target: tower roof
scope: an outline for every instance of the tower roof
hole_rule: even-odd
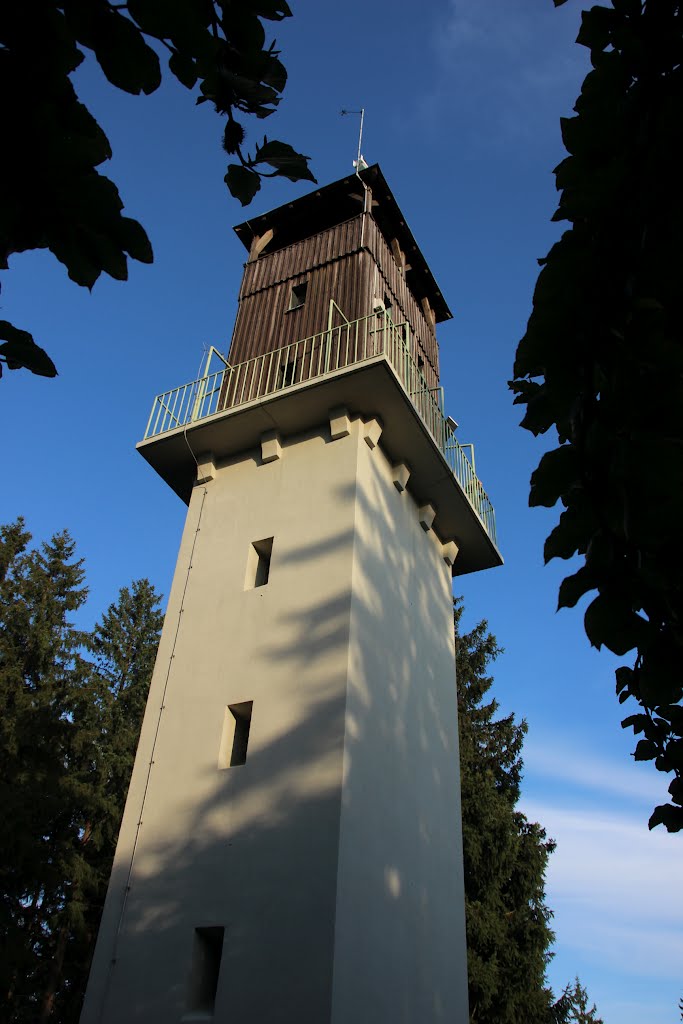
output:
[[[352,174],[259,216],[252,218],[233,228],[248,251],[255,236],[261,237],[269,230],[273,230],[273,238],[264,251],[268,253],[278,250],[358,215],[363,207],[363,191],[356,174]],[[360,172],[362,180],[371,192],[371,214],[389,245],[395,239],[405,255],[406,269],[406,282],[418,300],[426,297],[434,313],[436,323],[448,320],[453,316],[377,163]]]

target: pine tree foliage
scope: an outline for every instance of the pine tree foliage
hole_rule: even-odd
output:
[[[88,648],[94,659],[94,667],[101,699],[92,723],[102,754],[99,764],[101,790],[115,806],[115,811],[106,824],[101,819],[98,827],[105,843],[115,842],[122,809],[127,792],[163,620],[156,591],[148,580],[143,579],[121,589],[117,603],[111,605],[88,639]]]
[[[63,1024],[75,1024],[79,1017],[110,874],[163,620],[157,593],[148,580],[143,579],[121,589],[117,602],[111,605],[86,640],[87,649],[93,659],[91,667],[95,700],[79,708],[78,725],[83,737],[89,764],[87,803],[91,813],[83,821],[81,843],[90,873],[89,892],[80,894],[77,919],[67,921],[68,942],[61,952],[51,997],[53,1008],[50,1020]]]
[[[556,999],[545,978],[554,936],[549,924],[552,914],[545,902],[544,877],[548,859],[556,846],[540,825],[529,821],[516,807],[520,796],[523,763],[521,754],[527,727],[524,721],[517,723],[513,714],[498,718],[498,702],[489,695],[494,679],[487,672],[501,651],[485,620],[468,632],[461,632],[463,605],[457,599],[454,608],[459,722],[470,1024],[602,1024],[595,1007],[587,1009],[588,997],[578,978]]]
[[[588,1005],[589,999],[586,990],[581,984],[577,976],[573,983],[566,986],[560,998],[555,1006],[556,1018],[560,1024],[603,1024],[602,1019],[597,1016],[597,1009],[594,1003],[590,1009]]]
[[[4,812],[0,832],[0,1019],[7,1024],[74,1024],[78,1021],[162,624],[158,596],[147,579],[125,587],[89,635],[75,628],[72,618],[86,600],[83,565],[67,532],[34,549],[22,519],[0,529],[0,795]],[[521,781],[521,752],[526,726],[511,715],[497,718],[498,704],[488,696],[493,680],[486,674],[499,649],[485,622],[460,635],[461,606],[455,608],[471,1024],[540,1024],[601,1023],[577,979],[556,1002],[544,979],[552,938],[544,890],[544,870],[553,845],[541,827],[516,810]]]
[[[548,924],[551,914],[545,903],[544,872],[554,846],[540,826],[515,809],[519,798],[522,768],[521,751],[527,724],[516,722],[513,715],[497,717],[498,703],[488,696],[493,680],[486,672],[501,650],[484,620],[467,633],[459,632],[463,606],[455,604],[457,682],[460,722],[460,743],[470,1011],[472,1024],[512,1024],[550,1021],[552,994],[545,984],[545,972],[554,936]]]
[[[8,1012],[3,1014],[5,1021],[38,1020],[38,1001],[53,948],[54,924],[65,902],[64,880],[79,875],[78,850],[73,840],[79,828],[75,797],[79,779],[71,772],[77,757],[72,719],[79,689],[87,686],[87,670],[80,654],[82,639],[69,618],[86,600],[82,563],[74,559],[74,543],[66,533],[58,534],[38,549],[29,550],[30,536],[20,520],[0,531],[2,578],[0,591],[0,799],[4,810],[0,832],[0,891],[2,898],[0,978]]]
[[[149,582],[142,580],[123,590],[90,636],[75,628],[71,617],[85,603],[84,570],[66,531],[38,548],[30,548],[31,537],[22,520],[0,528],[0,796],[4,812],[0,829],[0,1019],[9,1024],[77,1021],[108,878],[161,625],[158,598]]]

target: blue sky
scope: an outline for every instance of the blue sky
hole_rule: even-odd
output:
[[[506,384],[530,308],[538,264],[561,228],[549,222],[557,202],[551,170],[563,157],[558,117],[569,114],[587,67],[587,53],[574,44],[581,6],[573,1],[555,11],[550,0],[438,0],[430,4],[351,0],[342,6],[298,0],[292,21],[273,27],[290,77],[282,108],[270,121],[256,126],[312,155],[314,173],[323,185],[349,172],[357,143],[357,119],[339,117],[340,108],[366,107],[363,153],[369,162],[378,161],[456,317],[439,334],[447,409],[460,424],[459,438],[476,443],[478,472],[496,507],[504,567],[457,581],[470,624],[485,616],[505,651],[495,669],[497,699],[529,723],[523,807],[558,843],[548,871],[548,893],[557,939],[549,976],[557,991],[578,973],[607,1024],[670,1024],[677,1020],[683,959],[680,837],[646,831],[648,812],[665,795],[665,777],[631,759],[632,738],[620,729],[611,657],[591,650],[583,633],[581,611],[555,613],[558,582],[571,566],[542,566],[542,545],[557,513],[527,508],[529,475],[552,438],[536,441],[522,430]],[[118,185],[128,213],[145,224],[156,251],[153,267],[132,264],[125,285],[103,277],[91,294],[68,281],[65,270],[47,253],[15,256],[4,280],[1,315],[32,331],[57,362],[60,375],[55,382],[9,372],[0,384],[0,415],[7,446],[1,509],[3,522],[23,513],[37,539],[68,526],[86,560],[91,597],[83,622],[87,626],[131,579],[147,575],[164,594],[168,593],[185,509],[134,451],[155,394],[196,377],[204,345],[228,346],[245,252],[230,229],[246,215],[225,189],[219,118],[171,81],[151,98],[132,98],[116,92],[90,62],[77,74],[77,87],[110,137],[115,156],[106,171]],[[258,196],[250,209],[262,212],[307,189],[273,181]]]

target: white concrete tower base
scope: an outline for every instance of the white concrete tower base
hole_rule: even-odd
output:
[[[381,447],[379,422],[348,418],[289,439],[269,435],[260,447],[222,462],[206,454],[191,499],[81,1024],[172,1024],[185,1020],[277,1024],[468,1024],[456,698],[450,565],[458,549],[443,544],[407,488],[407,467],[398,474]]]

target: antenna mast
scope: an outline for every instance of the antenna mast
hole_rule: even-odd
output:
[[[357,175],[362,170],[366,169],[368,165],[362,155],[361,151],[363,130],[364,116],[364,107],[359,110],[352,110],[342,109],[340,112],[341,116],[356,114],[360,114],[360,120],[358,144],[357,159],[353,162]]]

